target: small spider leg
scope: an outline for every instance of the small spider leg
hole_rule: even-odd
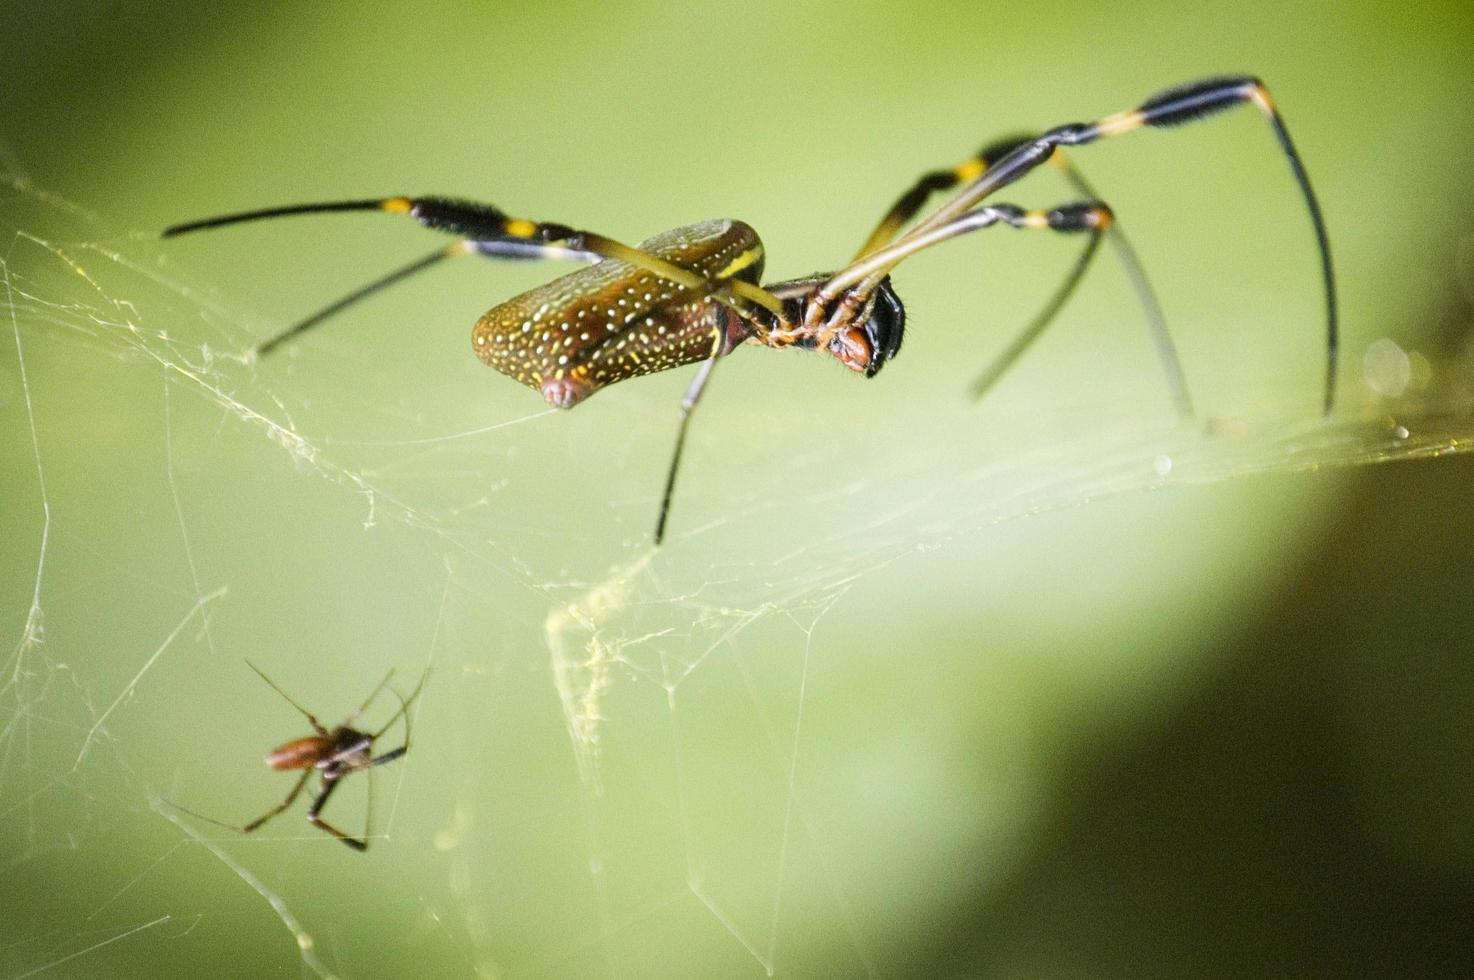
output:
[[[284,800],[271,810],[242,827],[238,828],[241,833],[251,833],[290,807],[298,797],[315,770],[309,768],[304,771]]]
[[[419,696],[429,673],[428,666],[422,673],[418,682],[408,698],[400,696],[397,691],[391,688],[391,691],[400,702],[400,707],[381,728],[374,732],[371,737],[374,741],[381,737],[401,716],[404,720],[405,734],[405,748],[407,748],[410,740],[410,719],[408,713],[409,708]]]
[[[342,779],[335,777],[330,778],[325,773],[321,790],[315,798],[307,814],[308,822],[329,833],[348,846],[360,852],[366,851],[368,847],[367,836],[367,828],[363,838],[353,838],[322,819],[320,813]]]
[[[391,666],[383,678],[369,694],[362,704],[353,711],[344,722],[345,725],[357,718],[369,707],[377,696],[387,687],[395,672]]]
[[[1258,108],[1269,124],[1299,188],[1311,221],[1319,252],[1326,311],[1326,373],[1323,408],[1328,415],[1334,406],[1338,333],[1338,312],[1330,247],[1321,209],[1300,157],[1269,94],[1260,80],[1251,76],[1228,76],[1197,81],[1158,92],[1135,108],[1105,116],[1090,123],[1069,124],[1051,129],[1011,150],[930,215],[924,218],[901,239],[923,236],[960,218],[991,194],[1019,180],[1050,159],[1062,147],[1080,146],[1147,127],[1170,127],[1202,119],[1246,103]],[[859,262],[836,273],[821,291],[831,297],[862,282],[861,293],[874,288],[889,270]]]
[[[573,258],[586,261],[591,257],[620,259],[687,288],[709,288],[710,281],[704,275],[598,234],[562,224],[513,217],[492,205],[452,198],[428,196],[301,204],[239,212],[170,226],[162,234],[168,237],[245,222],[295,215],[355,211],[377,211],[411,216],[427,228],[457,236],[462,240],[391,272],[349,294],[256,347],[262,355],[357,301],[450,257],[471,254],[518,258]],[[736,280],[729,285],[730,292],[780,315],[782,303],[757,285]]]
[[[326,737],[329,733],[319,722],[317,718],[288,695],[261,670],[249,661],[246,661],[247,665],[271,687],[290,704],[306,717],[318,735]]]
[[[381,755],[373,758],[363,768],[376,767],[394,761],[405,755],[409,750],[408,736],[406,736],[406,743],[399,747]]]

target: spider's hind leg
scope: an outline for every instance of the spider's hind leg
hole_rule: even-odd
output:
[[[351,848],[361,852],[368,850],[367,831],[363,838],[353,838],[321,818],[320,813],[326,803],[341,781],[341,777],[325,777],[323,788],[314,801],[307,814],[308,821],[336,838]]]

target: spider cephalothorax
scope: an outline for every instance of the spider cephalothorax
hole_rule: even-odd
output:
[[[769,341],[760,334],[753,341],[771,346],[791,345],[829,353],[851,370],[873,377],[898,353],[903,339],[905,320],[904,307],[887,276],[868,294],[856,293],[841,297],[836,305],[844,312],[819,320],[810,308],[815,295],[833,274],[816,274],[766,287],[775,295],[784,298],[783,319],[786,325],[772,331],[775,341]],[[819,327],[807,326],[812,322],[823,322]]]

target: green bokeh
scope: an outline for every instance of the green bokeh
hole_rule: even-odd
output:
[[[1124,277],[1103,262],[1059,324],[981,406],[961,396],[970,377],[1049,293],[1075,244],[997,230],[917,259],[896,276],[911,319],[904,353],[870,383],[802,355],[743,350],[720,368],[694,427],[668,547],[616,589],[608,577],[642,558],[686,370],[619,385],[573,413],[534,418],[541,401],[469,357],[469,326],[486,307],[550,275],[546,266],[466,264],[388,293],[269,362],[232,361],[250,341],[428,247],[426,232],[372,215],[302,219],[160,243],[159,227],[210,213],[302,200],[423,192],[470,196],[632,240],[713,215],[740,217],[762,231],[776,279],[837,266],[906,183],[1003,133],[1093,118],[1192,77],[1249,70],[1268,82],[1307,161],[1332,230],[1344,309],[1343,416],[1376,419],[1360,358],[1384,336],[1427,359],[1440,390],[1464,393],[1472,281],[1474,12],[1466,4],[562,4],[419,8],[272,5],[217,11],[62,3],[0,12],[8,113],[0,128],[7,339],[0,341],[1,652],[19,643],[0,681],[0,974],[292,976],[303,969],[291,931],[243,874],[282,900],[332,971],[346,976],[902,976],[1467,975],[1474,860],[1467,464],[1461,458],[1309,474],[1280,472],[1146,493],[1144,445],[1235,452],[1178,428]],[[1148,263],[1203,415],[1227,431],[1313,422],[1323,343],[1313,240],[1294,186],[1263,122],[1244,110],[1198,127],[1126,136],[1077,155]],[[248,658],[327,721],[337,721],[394,665],[404,687],[433,660],[409,757],[375,776],[375,824],[389,835],[358,857],[287,815],[250,839],[188,820],[224,860],[149,806],[155,794],[234,821],[263,812],[291,783],[256,760],[303,723],[243,662]],[[570,635],[575,686],[599,669],[597,757],[570,736],[544,621],[604,582],[608,609]],[[1071,192],[1044,174],[1008,199],[1048,207]],[[329,816],[361,827],[365,781],[353,781]],[[21,642],[38,590],[45,643]]]

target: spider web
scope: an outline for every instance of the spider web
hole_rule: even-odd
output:
[[[1248,524],[1269,530],[1260,565],[1280,563],[1312,529],[1327,483],[1291,474],[1464,452],[1473,432],[1464,364],[1432,364],[1388,339],[1352,354],[1357,378],[1334,422],[1309,418],[1316,398],[1296,388],[1257,394],[1255,412],[1196,426],[1177,425],[1147,398],[1102,401],[1089,390],[1023,411],[964,408],[954,386],[921,376],[864,391],[825,374],[809,391],[810,360],[733,358],[698,419],[662,552],[646,544],[682,378],[661,376],[600,393],[598,408],[549,413],[519,387],[491,378],[451,340],[368,336],[370,321],[446,318],[387,297],[374,313],[257,363],[243,354],[277,324],[186,270],[150,234],[115,227],[10,171],[0,174],[0,432],[12,465],[4,482],[3,621],[12,639],[0,671],[0,972],[9,977],[198,972],[200,964],[318,975],[876,975],[905,931],[894,909],[946,907],[945,856],[964,844],[985,857],[972,874],[1002,875],[1042,790],[1019,759],[1030,754],[1032,717],[1020,725],[1017,667],[1076,628],[1002,612],[1060,541],[1085,534],[1093,549],[1161,523],[1146,549],[1161,563],[1156,586],[1178,596]],[[297,735],[304,724],[243,662],[247,657],[328,724],[346,715],[391,666],[403,691],[430,670],[413,714],[413,750],[372,779],[354,776],[328,817],[351,832],[367,816],[373,846],[359,857],[308,826],[298,806],[247,838],[205,823],[171,805],[241,824],[282,799],[284,776],[259,766],[260,752]],[[1121,671],[1122,644],[1095,640],[1070,672],[1130,695],[1134,670]],[[1101,586],[1086,619],[1130,616],[1140,578]],[[1178,644],[1147,646],[1131,662],[1170,678],[1191,655]],[[1194,623],[1222,621],[1226,608],[1183,603]],[[1174,534],[1197,539],[1165,558],[1154,550]]]

